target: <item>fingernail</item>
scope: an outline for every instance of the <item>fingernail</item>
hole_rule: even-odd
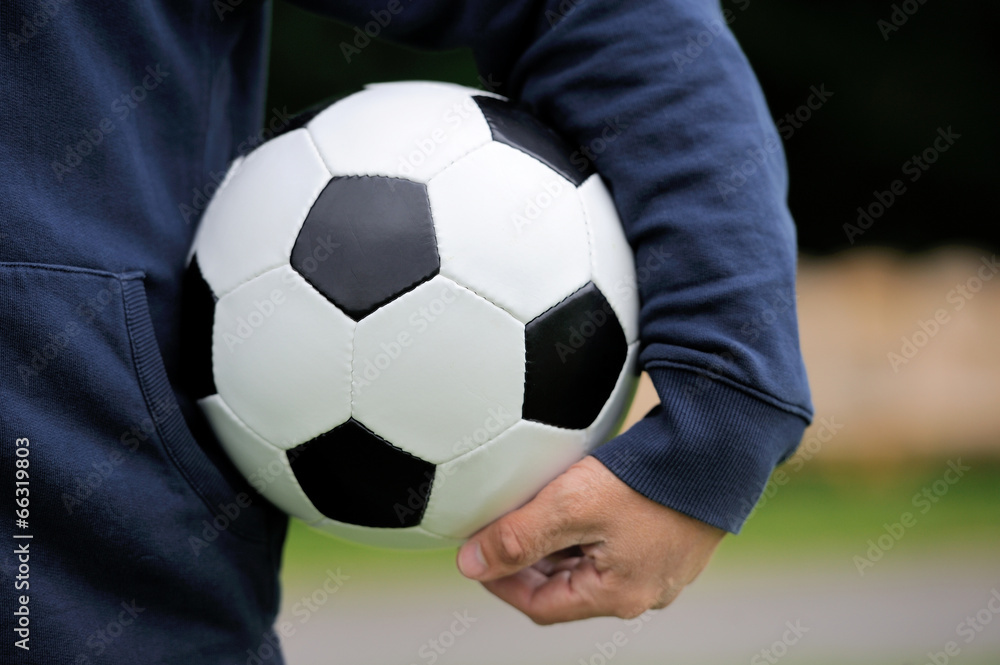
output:
[[[485,573],[487,569],[487,565],[480,545],[477,541],[473,543],[468,543],[460,549],[458,559],[458,566],[461,573],[466,577],[475,579]]]

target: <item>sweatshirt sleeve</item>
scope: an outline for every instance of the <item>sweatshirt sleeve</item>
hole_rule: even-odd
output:
[[[629,486],[655,501],[723,529],[738,533],[775,467],[793,452],[813,414],[798,338],[795,298],[796,232],[786,205],[787,175],[781,143],[756,79],[726,22],[734,17],[712,0],[481,0],[477,2],[410,0],[329,2],[304,0],[298,3],[360,26],[375,20],[382,36],[415,46],[439,48],[471,46],[485,84],[526,104],[573,143],[594,165],[608,184],[635,255],[640,299],[640,364],[649,374],[663,403],[632,428],[599,448],[594,455]]]

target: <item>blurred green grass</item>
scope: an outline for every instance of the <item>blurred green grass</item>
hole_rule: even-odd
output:
[[[848,463],[835,465],[815,463],[795,473],[790,466],[780,468],[790,477],[786,486],[771,485],[775,493],[760,502],[739,536],[727,539],[717,556],[721,565],[737,559],[799,558],[803,555],[824,559],[859,553],[867,548],[867,541],[885,533],[883,525],[898,523],[904,513],[911,513],[916,523],[908,529],[893,549],[899,555],[936,555],[958,548],[968,551],[1000,553],[1000,461],[993,459],[963,459],[961,463],[972,468],[933,503],[928,499],[913,499],[926,488],[932,490],[948,468],[949,459],[910,460],[904,463]]]
[[[893,547],[893,558],[941,556],[960,548],[964,556],[1000,557],[1000,459],[962,459],[971,469],[924,513],[912,502],[915,495],[941,478],[947,468],[948,459],[928,459],[903,463],[851,464],[806,463],[797,471],[786,465],[787,484],[770,486],[774,493],[760,502],[740,535],[727,537],[716,556],[712,570],[744,568],[748,565],[782,566],[847,559],[866,550],[868,539],[876,539],[884,533],[883,523],[898,523],[903,512],[910,512],[917,521]],[[284,576],[286,583],[341,565],[355,571],[374,570],[389,583],[405,578],[415,581],[454,575],[454,550],[420,551],[393,551],[352,544],[330,537],[293,519],[284,551]]]

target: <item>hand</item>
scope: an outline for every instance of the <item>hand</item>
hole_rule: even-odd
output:
[[[481,582],[492,593],[542,625],[600,616],[635,617],[647,610],[665,607],[697,576],[706,565],[725,532],[652,501],[631,489],[592,456],[587,456],[543,488],[533,500],[474,534],[459,550],[456,562],[463,575]]]

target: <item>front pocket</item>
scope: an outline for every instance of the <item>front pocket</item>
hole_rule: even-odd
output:
[[[46,265],[0,263],[0,477],[8,480],[12,498],[15,467],[30,474],[30,503],[23,527],[9,514],[0,523],[0,535],[12,544],[0,558],[5,571],[19,565],[11,530],[30,535],[30,588],[32,652],[47,662],[70,662],[75,654],[101,656],[100,662],[203,662],[212,655],[228,654],[232,663],[269,628],[279,605],[278,572],[286,518],[244,485],[230,480],[193,438],[183,415],[185,396],[175,399],[152,328],[141,273],[114,273]],[[126,607],[142,607],[141,614],[107,645],[95,636]],[[0,594],[0,613],[14,619],[14,594]],[[26,441],[27,458],[15,453],[15,439]],[[0,627],[11,635],[8,619]]]
[[[97,508],[90,502],[113,490],[119,495],[133,486],[125,481],[148,477],[148,511],[159,518],[200,523],[227,514],[225,532],[259,542],[268,537],[268,519],[275,509],[265,504],[224,461],[207,453],[214,441],[202,448],[192,434],[166,373],[149,314],[142,272],[120,274],[62,266],[0,263],[0,428],[4,436],[39,437],[38,462],[47,475],[44,491],[58,495],[52,508],[69,518],[77,511]],[[100,499],[114,506],[115,499],[110,496]],[[238,517],[231,519],[235,505]]]

